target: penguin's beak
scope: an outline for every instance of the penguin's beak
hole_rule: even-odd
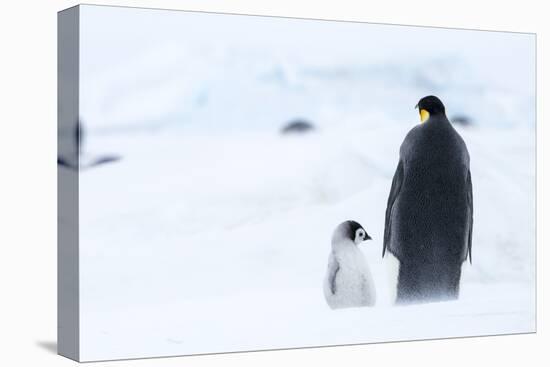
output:
[[[367,234],[365,237],[364,241],[371,240],[373,239]]]

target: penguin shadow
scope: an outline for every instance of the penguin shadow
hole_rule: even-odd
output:
[[[106,154],[98,156],[90,156],[83,154],[83,146],[85,138],[85,130],[82,122],[80,120],[70,135],[63,139],[68,139],[68,143],[71,152],[77,152],[74,154],[67,156],[60,155],[57,159],[57,165],[73,170],[82,170],[91,168],[102,165],[119,161],[122,157],[115,154]],[[76,160],[74,157],[76,154]]]
[[[39,347],[48,352],[54,354],[58,355],[57,346],[57,342],[55,341],[36,341],[35,344]]]

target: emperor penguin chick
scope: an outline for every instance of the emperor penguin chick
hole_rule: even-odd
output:
[[[376,301],[376,293],[372,277],[366,260],[358,245],[371,238],[360,224],[352,220],[344,222],[337,226],[332,237],[332,250],[329,256],[327,272],[324,282],[324,293],[326,301],[330,308],[334,309],[352,307],[373,306]]]

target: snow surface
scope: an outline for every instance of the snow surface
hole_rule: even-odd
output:
[[[81,356],[83,360],[127,358],[464,336],[530,332],[535,330],[535,148],[533,37],[524,35],[280,19],[163,12],[84,6],[81,37],[81,112],[86,129],[85,154],[119,154],[122,160],[87,170],[80,173],[80,276]],[[474,196],[473,265],[465,264],[459,301],[411,306],[392,306],[386,268],[387,260],[381,258],[386,203],[402,140],[419,119],[413,107],[421,96],[434,93],[443,98],[450,114],[465,114],[474,121],[471,127],[456,127],[469,147]],[[375,308],[332,310],[325,303],[322,289],[333,228],[348,218],[360,222],[374,239],[361,245],[375,280],[378,302]],[[315,123],[317,131],[299,136],[282,136],[278,130],[292,119],[301,117]],[[378,47],[362,47],[365,38],[377,41]],[[427,48],[417,53],[418,40],[422,39]]]

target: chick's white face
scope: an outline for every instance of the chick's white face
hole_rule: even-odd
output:
[[[367,235],[365,231],[361,228],[360,228],[356,230],[354,242],[358,245],[367,239],[368,236]]]

